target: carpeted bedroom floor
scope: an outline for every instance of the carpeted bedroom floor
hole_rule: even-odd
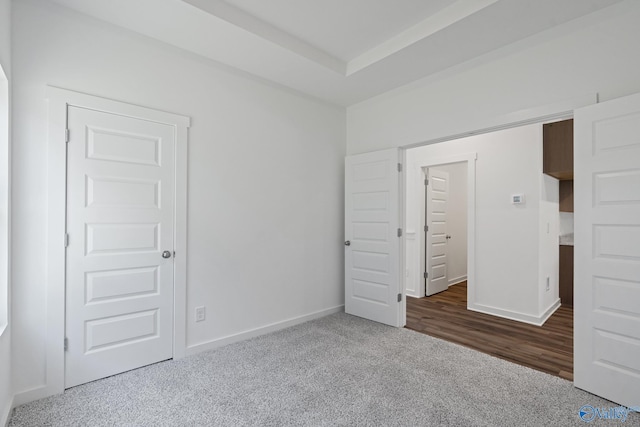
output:
[[[610,408],[616,405],[573,387],[571,382],[406,329],[397,329],[340,313],[260,337],[175,361],[167,361],[69,389],[63,394],[27,404],[15,409],[9,426],[328,426],[585,426],[578,411],[584,404],[597,408]],[[590,425],[640,425],[640,414],[633,413],[624,421],[595,419]]]

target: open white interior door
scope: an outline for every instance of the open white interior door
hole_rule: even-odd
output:
[[[575,206],[574,359],[574,384],[578,387],[627,407],[640,405],[640,94],[576,110],[574,120],[575,148],[574,196]]]
[[[426,290],[426,295],[430,296],[448,289],[447,260],[447,245],[450,237],[447,233],[447,211],[449,188],[449,172],[428,167],[426,174],[425,185],[425,197],[426,201],[425,208],[426,225],[425,234],[426,243],[425,248],[425,254]]]
[[[400,217],[400,181],[399,154],[398,149],[387,150],[346,157],[345,168],[345,312],[350,314],[393,326],[404,326],[403,306],[404,302],[400,279],[400,250],[401,246]]]

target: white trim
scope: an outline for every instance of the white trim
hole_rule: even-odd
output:
[[[463,275],[452,279],[449,279],[449,282],[448,286],[450,287],[465,281],[467,281],[467,275]]]
[[[418,286],[420,281],[418,276],[415,280],[410,280],[407,276],[407,270],[413,271],[416,275],[420,276],[419,268],[416,268],[414,263],[406,264],[410,257],[405,248],[410,244],[408,242],[417,242],[417,233],[412,229],[407,229],[404,234],[405,238],[404,243],[405,249],[403,266],[404,268],[404,281],[403,286],[405,295],[416,298],[420,298]],[[417,247],[417,243],[413,243],[414,247]],[[415,262],[415,256],[411,257]],[[407,224],[403,224],[405,227]]]
[[[15,398],[11,397],[5,408],[2,408],[2,412],[0,414],[0,426],[2,426],[6,427],[9,425],[9,421],[11,417],[14,405],[14,399]]]
[[[560,298],[557,298],[546,310],[541,313],[540,317],[541,321],[540,325],[543,325],[556,310],[561,306],[561,302]]]
[[[575,109],[598,103],[598,93],[590,93],[562,101],[521,110],[486,121],[471,130],[460,133],[402,146],[405,152],[409,149],[458,139],[474,135],[478,135],[533,124],[572,118]],[[508,318],[534,324],[543,324],[560,305],[559,299],[546,311],[549,315],[532,316],[528,314],[512,312],[483,305],[476,304],[475,285],[475,162],[469,162],[469,165],[473,164],[473,171],[468,168],[468,213],[473,210],[474,218],[473,223],[468,216],[468,235],[470,239],[468,243],[468,279],[467,296],[468,302],[467,309]],[[452,161],[445,159],[436,159],[429,160],[429,165],[460,162],[465,160]],[[401,257],[401,263],[403,270],[405,267],[405,260]],[[406,202],[403,197],[399,202],[403,207]],[[419,168],[426,167],[422,164]]]
[[[54,87],[48,86],[45,91],[48,102],[48,180],[47,275],[49,281],[47,285],[46,312],[47,323],[45,352],[46,356],[45,384],[16,395],[16,401],[20,404],[64,391],[64,354],[63,343],[65,332],[65,252],[63,248],[66,223],[66,152],[65,133],[67,126],[67,108],[71,106],[112,113],[174,126],[176,138],[176,158],[175,243],[176,257],[174,279],[174,327],[173,352],[174,358],[184,357],[186,344],[186,290],[187,174],[187,128],[191,125],[189,117],[174,114]]]
[[[516,311],[506,310],[481,304],[468,305],[468,310],[474,311],[495,316],[530,324],[537,326],[542,326],[546,321],[546,320],[561,306],[559,297],[549,308],[537,316]]]
[[[264,326],[234,334],[213,340],[192,345],[186,348],[186,355],[189,356],[205,351],[215,349],[220,347],[277,331],[336,313],[344,311],[344,305],[340,305],[332,308],[326,309],[305,315],[288,319],[283,321],[272,323]]]
[[[564,101],[516,111],[496,118],[481,124],[474,128],[472,125],[468,130],[456,134],[443,136],[424,141],[403,145],[402,148],[409,149],[463,138],[475,135],[479,135],[527,125],[561,120],[573,117],[573,111],[578,108],[595,104],[598,102],[598,93],[591,93]]]
[[[406,245],[406,205],[405,184],[406,176],[407,160],[406,149],[399,147],[398,160],[401,165],[398,178],[398,196],[399,200],[398,213],[398,224],[403,232],[399,239],[399,248],[398,259],[399,267],[397,271],[399,288],[398,291],[402,296],[398,313],[398,318],[396,324],[400,327],[406,327],[406,280],[405,269],[406,263],[405,259],[406,255],[405,251]]]
[[[50,396],[52,393],[48,391],[47,387],[45,385],[42,385],[14,394],[13,405],[15,407],[37,400]]]

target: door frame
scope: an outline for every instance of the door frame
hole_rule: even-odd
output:
[[[47,257],[46,334],[45,348],[46,358],[46,377],[44,386],[27,392],[32,400],[63,392],[65,371],[64,339],[65,335],[65,317],[66,253],[65,248],[66,218],[66,177],[67,163],[66,136],[68,107],[72,106],[142,119],[173,126],[175,130],[175,200],[174,223],[174,246],[176,254],[174,261],[174,284],[173,359],[185,357],[186,345],[186,277],[187,253],[187,149],[189,117],[161,111],[51,86],[46,87],[46,97],[48,104],[48,174],[48,196],[47,203],[48,213],[46,253]]]
[[[406,151],[410,149],[459,139],[475,135],[480,135],[517,127],[549,121],[573,118],[574,110],[583,107],[595,104],[599,101],[597,93],[591,93],[550,104],[541,105],[497,117],[492,120],[480,123],[466,131],[404,145],[400,147],[404,152],[404,163],[407,164]],[[474,164],[473,177],[473,187],[468,187],[468,259],[467,263],[468,287],[468,297],[467,308],[471,310],[486,313],[482,306],[477,306],[474,283],[475,281],[475,159]],[[422,167],[436,166],[443,163],[452,163],[466,160],[451,161],[447,159],[459,156],[447,156],[444,160],[440,158],[431,159],[418,166],[414,164],[407,167],[423,169]],[[403,272],[406,267],[404,241],[401,256],[401,268]],[[406,210],[406,194],[402,192],[400,201],[402,208]],[[406,229],[406,217],[404,213],[401,220],[403,229]],[[469,194],[473,192],[473,206],[469,202]],[[471,175],[468,170],[467,181],[471,184]],[[474,218],[472,223],[469,217],[473,214]],[[417,176],[423,175],[421,169]],[[407,279],[402,275],[403,283]],[[425,287],[424,280],[421,287]],[[406,322],[406,309],[405,311],[405,324]],[[497,315],[491,311],[491,315]],[[402,288],[406,290],[406,285]]]
[[[476,213],[475,206],[476,167],[477,153],[472,152],[450,156],[434,158],[427,160],[418,162],[414,162],[411,166],[417,174],[419,181],[419,185],[423,187],[425,176],[424,169],[454,163],[466,163],[467,169],[467,277],[467,287],[468,309],[475,305],[475,217]],[[424,251],[425,239],[424,232],[420,233],[419,243],[420,251],[417,251],[417,256],[420,257],[420,268],[425,271],[426,254]],[[420,282],[419,291],[421,295],[426,295],[426,284],[424,278]],[[417,203],[424,210],[425,203]],[[422,216],[421,221],[424,225],[426,219]],[[420,198],[424,202],[424,194]],[[422,215],[426,215],[425,211]]]

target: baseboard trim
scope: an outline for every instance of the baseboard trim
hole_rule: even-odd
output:
[[[335,313],[344,311],[344,305],[340,305],[335,307],[315,312],[305,315],[270,324],[217,339],[193,345],[186,348],[186,356],[193,355],[205,351],[221,347],[226,345],[245,340],[276,331],[300,324],[312,320],[330,315]]]
[[[13,403],[14,407],[18,406],[34,401],[58,394],[63,393],[64,389],[59,390],[53,387],[45,385],[41,385],[15,394]]]
[[[561,305],[561,301],[559,297],[558,299],[551,304],[541,315],[541,321],[540,326],[542,326],[555,312]]]
[[[407,296],[415,298],[422,298],[420,297],[418,292],[414,292],[407,290],[406,291],[406,296]]]
[[[453,279],[450,279],[449,282],[448,286],[453,286],[462,282],[467,281],[467,275],[463,275]]]
[[[467,305],[469,310],[491,315],[538,326],[542,326],[546,321],[557,309],[560,305],[560,301],[559,299],[541,314],[537,316],[515,311],[507,310],[480,304]]]
[[[2,411],[0,414],[0,426],[7,427],[8,427],[9,422],[11,417],[14,405],[14,397],[12,396],[9,400],[9,401],[6,407],[2,409]]]

